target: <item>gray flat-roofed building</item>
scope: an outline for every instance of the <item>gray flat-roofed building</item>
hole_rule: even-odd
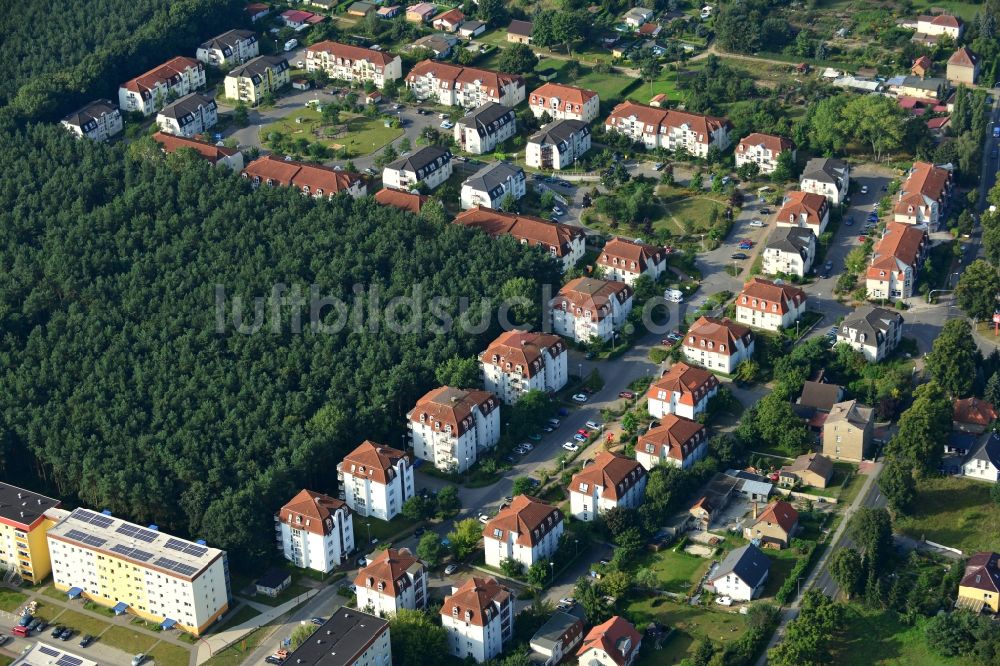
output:
[[[341,606],[302,645],[289,655],[286,663],[298,666],[390,666],[392,662],[389,623],[384,619]]]

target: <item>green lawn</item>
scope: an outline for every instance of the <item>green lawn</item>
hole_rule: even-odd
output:
[[[1000,551],[1000,509],[990,498],[991,484],[964,478],[946,477],[918,480],[913,515],[896,519],[896,528],[909,536],[918,539],[922,538],[962,550],[967,554],[979,551]]]
[[[83,607],[87,610],[105,615],[110,618],[117,617],[112,607],[110,607],[88,600],[84,602]]]
[[[148,653],[149,657],[155,662],[157,666],[188,666],[190,659],[190,652],[184,648],[165,642],[161,641],[154,646]]]
[[[356,517],[355,524],[355,535],[359,550],[365,551],[364,542],[368,537],[368,530],[367,523],[371,524],[371,537],[377,539],[381,542],[396,537],[402,533],[408,533],[420,525],[400,515],[393,519],[389,521],[373,518]]]
[[[311,108],[303,108],[294,111],[284,118],[264,127],[261,131],[262,140],[267,144],[266,137],[273,132],[278,132],[294,139],[304,138],[311,143],[319,142],[335,150],[345,147],[350,158],[366,155],[377,151],[403,134],[403,128],[384,127],[384,119],[346,114],[341,114],[341,121],[333,126],[324,125],[318,112]],[[339,132],[331,135],[327,130],[335,127]]]
[[[710,560],[689,554],[669,548],[665,550],[647,555],[639,566],[643,568],[648,567],[655,572],[660,582],[661,589],[673,592],[684,593],[688,591],[693,583],[703,575],[710,565]]]
[[[229,628],[237,626],[252,619],[261,614],[258,610],[248,605],[244,605],[232,614],[225,620],[212,628],[212,633],[217,633]]]
[[[50,605],[42,603],[38,603],[36,611],[33,613],[34,617],[43,619],[51,624],[54,618],[57,618],[64,609],[60,606]]]
[[[158,639],[122,626],[113,626],[100,636],[100,642],[117,648],[131,654],[147,652],[151,649]]]
[[[581,67],[580,75],[572,80],[567,80],[562,72],[557,81],[597,92],[602,102],[614,104],[622,100],[627,89],[634,84],[636,80],[614,72],[606,73],[599,73],[585,67]]]
[[[923,618],[913,627],[903,625],[893,611],[873,612],[851,603],[848,607],[848,619],[844,631],[832,642],[833,658],[832,663],[843,666],[973,666],[973,662],[965,659],[946,658],[932,652],[927,644],[922,627],[927,618]]]
[[[217,653],[202,665],[204,666],[240,666],[247,655],[261,645],[264,639],[264,631],[260,629],[249,634],[242,639],[225,649]]]
[[[663,598],[651,598],[632,601],[624,614],[637,626],[641,626],[655,619],[676,631],[665,643],[660,651],[653,651],[652,645],[643,647],[638,664],[648,666],[677,663],[689,655],[689,649],[698,638],[706,637],[717,643],[727,643],[737,639],[743,634],[746,628],[745,616],[738,614],[673,602]]]
[[[682,93],[677,89],[675,75],[672,71],[665,78],[653,81],[652,84],[644,83],[633,90],[630,96],[637,99],[642,103],[647,103],[654,96],[658,94],[665,94],[671,100],[678,101],[683,98]]]
[[[804,556],[789,548],[779,550],[773,550],[767,549],[763,551],[771,559],[771,566],[761,597],[766,599],[773,598],[780,588],[797,562]]]
[[[29,599],[27,594],[4,588],[0,588],[0,610],[10,613],[13,613]]]
[[[110,627],[109,623],[75,611],[66,609],[57,619],[59,624],[69,627],[81,634],[89,634],[97,637]]]
[[[52,585],[48,585],[40,591],[44,595],[56,600],[63,601],[67,601],[68,597],[66,592],[60,591]]]

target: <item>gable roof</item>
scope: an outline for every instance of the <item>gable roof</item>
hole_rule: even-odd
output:
[[[406,452],[366,440],[344,457],[341,467],[343,473],[366,478],[374,482],[384,485],[395,479],[396,475],[395,467],[401,459],[407,459]]]
[[[789,139],[773,135],[761,133],[752,133],[740,141],[736,149],[737,153],[745,152],[753,147],[761,146],[770,151],[776,155],[784,151],[794,149],[794,143]]]
[[[459,83],[468,86],[478,86],[481,90],[485,89],[491,97],[499,97],[502,93],[502,89],[512,84],[523,86],[524,82],[523,76],[470,67],[457,66],[438,62],[428,59],[417,63],[411,70],[405,79],[409,82],[414,82],[421,77],[428,76],[438,80],[441,87],[452,88]]]
[[[88,123],[104,115],[113,114],[118,113],[118,106],[106,99],[96,99],[77,110],[69,114],[63,118],[63,122],[76,127],[82,127]]]
[[[830,458],[818,453],[808,453],[796,457],[793,463],[782,467],[780,471],[786,473],[812,472],[824,478],[829,478],[833,471],[833,462]]]
[[[570,492],[578,492],[581,483],[603,488],[602,497],[615,500],[620,499],[633,487],[640,483],[647,475],[647,471],[634,459],[608,451],[601,451],[595,456],[593,461],[572,477],[569,488]]]
[[[256,177],[265,182],[269,180],[280,185],[297,187],[303,189],[307,188],[311,194],[333,194],[347,190],[363,180],[359,174],[337,170],[327,167],[290,160],[283,160],[273,155],[267,155],[251,162],[242,172],[245,177],[252,178]]]
[[[454,617],[465,620],[470,624],[481,627],[485,626],[495,618],[499,612],[497,605],[501,605],[511,599],[511,592],[500,584],[493,578],[482,578],[473,576],[444,599],[440,612],[442,616]]]
[[[843,388],[839,385],[808,380],[804,382],[802,391],[797,403],[800,405],[814,408],[821,411],[829,412],[833,405],[842,399]]]
[[[465,18],[465,14],[457,7],[434,17],[434,23],[442,22],[454,25],[461,22]]]
[[[861,335],[867,336],[865,342],[871,341],[880,344],[889,332],[893,321],[896,326],[901,326],[903,322],[902,315],[895,311],[866,304],[860,306],[842,321],[838,334],[838,338],[845,337],[851,342],[862,342]],[[846,327],[848,332],[844,333]]]
[[[657,399],[660,391],[679,394],[678,402],[685,405],[694,406],[706,395],[721,384],[714,374],[702,368],[691,366],[683,362],[676,362],[670,368],[660,379],[652,383],[647,391],[647,399]]]
[[[421,209],[429,198],[425,195],[411,193],[406,191],[383,187],[374,196],[375,201],[382,205],[395,207],[415,214],[419,213]]]
[[[633,118],[644,125],[643,131],[647,134],[660,134],[663,128],[687,128],[696,133],[698,143],[710,144],[712,133],[724,128],[732,128],[729,119],[645,105],[627,101],[617,105],[605,121],[606,126],[615,127]]]
[[[278,517],[283,522],[293,522],[294,518],[302,517],[302,523],[295,523],[297,528],[322,536],[330,533],[332,529],[332,518],[337,511],[342,510],[349,515],[350,511],[345,502],[321,493],[303,489],[279,510]]]
[[[848,163],[842,160],[831,158],[811,158],[807,163],[801,177],[802,180],[813,180],[835,184],[839,186],[839,181],[843,179],[844,174],[848,169]]]
[[[498,530],[502,533],[509,533],[517,545],[533,547],[546,535],[557,527],[563,520],[562,512],[556,507],[534,497],[518,494],[509,505],[504,508],[493,518],[485,524],[482,534],[486,538],[506,540],[507,534],[495,535]]]
[[[808,227],[779,227],[771,233],[766,242],[765,249],[772,249],[780,251],[801,254],[807,251],[810,245],[815,243],[816,236],[812,229]]]
[[[573,86],[551,82],[547,82],[531,92],[528,103],[536,105],[546,104],[553,98],[558,100],[560,109],[564,108],[571,104],[581,106],[591,99],[598,96],[597,92]]]
[[[978,57],[966,47],[962,46],[957,49],[948,60],[948,65],[961,67],[974,68],[978,61]]]
[[[268,70],[273,70],[280,72],[290,69],[286,58],[279,56],[262,55],[252,59],[246,63],[231,70],[226,77],[243,78],[248,78],[256,83],[264,78]]]
[[[510,235],[529,246],[541,245],[560,258],[572,254],[572,242],[583,238],[584,234],[581,228],[559,223],[552,222],[531,216],[506,213],[478,206],[462,212],[452,221],[463,226],[478,228],[492,236]]]
[[[237,29],[232,29],[214,37],[200,44],[199,48],[208,50],[211,49],[224,51],[234,49],[241,41],[256,41],[256,36],[253,31]],[[266,5],[262,5],[265,9],[269,9]]]
[[[926,202],[942,201],[947,191],[951,181],[951,172],[945,168],[937,167],[932,164],[924,162],[915,162],[909,175],[900,188],[899,200],[894,207],[894,212],[906,214],[909,205],[922,205]]]
[[[533,30],[533,25],[531,21],[516,20],[512,20],[509,25],[507,30],[508,34],[513,34],[525,37],[530,37]]]
[[[990,433],[982,438],[979,445],[974,452],[970,455],[969,460],[979,460],[990,463],[995,468],[1000,469],[1000,434],[996,433]]]
[[[541,145],[558,145],[569,142],[573,135],[580,133],[585,136],[590,134],[589,124],[585,121],[574,119],[561,119],[546,125],[541,129],[529,137],[528,142]]]
[[[463,389],[444,386],[430,391],[420,398],[409,415],[410,420],[416,422],[424,421],[437,423],[443,429],[450,424],[454,436],[459,437],[475,425],[473,410],[478,409],[484,416],[499,408],[499,401],[492,392],[474,389]]]
[[[776,304],[780,313],[784,314],[802,305],[806,300],[806,293],[801,289],[790,284],[779,284],[774,281],[753,277],[744,286],[738,298],[737,307],[741,307],[766,312],[768,308]]]
[[[965,571],[959,586],[973,588],[996,593],[1000,593],[1000,555],[994,552],[978,552],[970,557],[966,564]]]
[[[515,164],[502,161],[497,161],[486,165],[463,182],[461,186],[473,188],[473,190],[485,192],[492,198],[500,194],[508,184],[525,178],[523,169]]]
[[[535,633],[530,640],[531,647],[539,646],[546,650],[553,650],[558,644],[564,649],[574,643],[576,638],[583,633],[583,623],[579,617],[563,611],[556,611],[549,618]]]
[[[921,55],[912,63],[911,69],[915,69],[920,68],[925,72],[930,70],[933,66],[933,62],[929,56],[925,55]]]
[[[925,229],[909,224],[898,222],[888,222],[884,233],[874,249],[872,259],[866,274],[868,278],[875,279],[881,278],[880,271],[901,271],[907,267],[916,270],[917,262],[927,241],[927,233]]]
[[[183,125],[191,121],[185,117],[192,116],[201,108],[212,109],[218,108],[215,101],[212,97],[196,92],[188,94],[165,106],[159,111],[158,115],[176,120]]]
[[[365,61],[384,68],[399,57],[385,51],[377,51],[373,49],[341,43],[329,40],[325,40],[311,45],[306,48],[307,53],[327,53],[338,58],[354,62]]]
[[[568,312],[571,308],[580,311],[574,316],[586,316],[585,312],[589,311],[591,321],[600,321],[613,314],[612,298],[623,304],[633,295],[633,289],[625,283],[580,277],[572,280],[561,288],[555,297],[550,300],[550,307],[561,308],[563,303],[567,304],[565,308]]]
[[[182,56],[177,56],[141,75],[122,84],[121,87],[133,92],[142,94],[144,92],[148,93],[159,84],[168,85],[176,79],[180,78],[183,73],[189,69],[203,70],[204,66],[200,61]]]
[[[614,237],[606,243],[598,256],[597,264],[603,266],[622,267],[624,261],[636,264],[634,272],[644,272],[650,263],[659,263],[665,260],[666,255],[663,248],[636,241],[618,237]],[[622,263],[613,263],[616,258]]]
[[[430,145],[419,149],[411,154],[397,159],[386,165],[386,168],[401,171],[411,171],[415,173],[419,173],[424,169],[433,164],[440,159],[444,159],[445,162],[450,162],[452,155],[450,150],[434,145]]]
[[[373,591],[395,597],[413,585],[409,572],[414,574],[422,568],[423,564],[407,548],[397,549],[390,548],[379,552],[367,566],[359,570],[354,581],[356,586],[373,589]]]
[[[483,363],[505,368],[508,373],[517,366],[521,366],[521,376],[528,378],[535,376],[544,370],[546,354],[555,358],[566,351],[566,345],[558,335],[514,329],[503,333],[491,343],[483,353],[481,357]]]
[[[581,663],[585,663],[584,654],[595,649],[605,652],[614,662],[620,666],[631,663],[635,654],[639,649],[642,636],[631,623],[619,616],[614,616],[605,622],[592,628],[585,637],[577,653]]]
[[[700,348],[702,343],[709,345],[717,353],[731,356],[739,342],[748,347],[753,340],[753,335],[750,328],[734,322],[728,318],[718,318],[702,316],[690,326],[684,338],[683,347]]]
[[[803,217],[806,224],[817,229],[821,227],[823,218],[829,209],[829,202],[825,196],[811,192],[793,191],[788,194],[787,199],[777,214],[776,221],[781,223],[802,224]]]
[[[786,534],[790,534],[798,522],[798,513],[791,504],[782,500],[778,500],[769,504],[764,511],[760,513],[754,524],[763,522],[772,523],[778,525]]]
[[[457,121],[456,124],[476,127],[480,136],[494,133],[507,124],[515,120],[514,110],[508,107],[492,101],[484,104],[471,111],[465,116]]]
[[[723,561],[713,577],[712,582],[719,580],[730,574],[734,574],[751,588],[756,588],[767,576],[770,566],[770,560],[761,550],[752,544],[748,544],[742,547],[732,550]]]
[[[166,153],[172,153],[182,148],[189,148],[194,150],[203,158],[214,164],[220,160],[238,154],[239,150],[222,146],[217,146],[210,143],[168,134],[158,131],[153,135],[153,139],[160,143]]]
[[[918,17],[918,23],[922,22],[932,24],[932,25],[957,29],[961,27],[961,21],[955,16],[947,14],[939,14],[935,16],[922,15]]]
[[[649,430],[644,434],[640,436],[636,445],[636,450],[658,457],[665,457],[684,462],[706,438],[706,431],[703,425],[695,421],[673,414],[667,414],[661,420],[660,425]],[[650,446],[653,450],[649,451]]]
[[[992,404],[984,400],[971,397],[970,398],[954,400],[953,421],[960,423],[971,424],[981,426],[988,426],[998,418],[998,413]]]

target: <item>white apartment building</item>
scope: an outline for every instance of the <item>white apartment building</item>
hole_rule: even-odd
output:
[[[647,408],[650,415],[658,419],[670,414],[693,420],[707,409],[709,402],[718,392],[720,384],[715,375],[708,371],[679,361],[673,364],[669,370],[658,380],[652,383],[647,391]]]
[[[355,198],[365,196],[367,192],[366,182],[360,174],[334,169],[330,167],[291,160],[287,157],[283,159],[275,155],[265,155],[253,161],[242,170],[241,176],[249,181],[254,189],[263,186],[273,187],[277,186],[292,187],[298,190],[305,196],[316,198],[331,198],[341,193],[347,194]]]
[[[408,415],[408,424],[415,456],[430,462],[439,469],[452,472],[465,472],[478,460],[480,454],[495,447],[500,438],[500,402],[495,395],[487,391],[454,388],[446,386],[432,390],[422,397]]]
[[[669,465],[687,469],[706,456],[708,448],[708,437],[706,429],[698,422],[681,417],[675,414],[668,414],[663,417],[659,426],[652,428],[639,437],[635,449],[637,461],[646,469],[650,470],[657,465]]]
[[[866,291],[869,299],[903,299],[912,297],[919,269],[923,263],[926,251],[929,245],[929,238],[926,228],[898,222],[889,222],[881,238],[874,248],[871,261],[866,273]]]
[[[254,106],[260,103],[266,96],[274,95],[276,91],[290,83],[290,66],[283,56],[259,56],[232,70],[226,76],[224,84],[225,95],[228,99],[240,101]]]
[[[862,353],[868,362],[879,362],[888,356],[902,339],[903,316],[896,311],[869,305],[861,305],[841,322],[837,335],[837,344],[843,343]]]
[[[343,459],[337,466],[337,477],[340,485],[341,497],[353,511],[361,516],[372,517],[388,521],[399,515],[403,504],[414,495],[414,484],[413,469],[406,454],[402,451],[366,440]]]
[[[488,102],[456,121],[453,132],[456,143],[460,149],[473,154],[480,154],[491,153],[498,146],[515,135],[516,131],[516,117],[513,109],[493,102]]]
[[[447,149],[432,145],[422,148],[407,156],[402,157],[390,163],[384,168],[382,177],[384,186],[392,188],[406,190],[415,189],[421,182],[431,191],[446,181],[451,176],[453,168],[451,152]]]
[[[838,205],[844,202],[848,194],[850,181],[850,167],[846,161],[830,158],[813,158],[808,161],[800,177],[800,187],[802,191],[821,195],[827,198],[831,204]]]
[[[738,168],[744,164],[751,163],[757,164],[762,174],[772,174],[777,166],[780,155],[786,152],[790,152],[793,164],[796,158],[796,150],[791,140],[778,136],[760,133],[752,133],[740,141],[735,150],[735,163]]]
[[[157,125],[162,132],[186,138],[190,138],[208,131],[216,125],[218,120],[217,107],[215,99],[199,93],[191,93],[162,108],[156,118]]]
[[[762,255],[762,270],[765,274],[772,275],[784,274],[804,277],[810,270],[816,254],[816,237],[811,228],[783,226],[778,226],[767,239]]]
[[[690,326],[683,343],[683,351],[686,359],[705,368],[731,374],[742,361],[752,358],[754,351],[754,337],[749,328],[733,322],[727,318],[718,319],[703,316]]]
[[[524,197],[526,193],[526,177],[522,167],[506,162],[500,161],[485,166],[462,183],[460,198],[462,209],[468,209],[479,207],[494,209],[500,209],[509,197],[515,201]]]
[[[208,65],[218,67],[229,67],[241,64],[259,56],[259,44],[254,31],[235,29],[230,30],[202,43],[196,50],[196,59]]]
[[[363,568],[359,570],[354,582],[358,609],[382,617],[388,617],[395,614],[401,609],[417,610],[426,608],[428,599],[426,567],[407,549],[390,549],[382,550]]]
[[[206,85],[206,76],[204,64],[196,60],[185,57],[176,57],[138,77],[121,84],[119,91],[119,107],[124,112],[137,111],[147,116],[156,112],[172,99],[182,97]]]
[[[352,514],[345,502],[320,493],[303,489],[275,514],[275,530],[279,548],[285,559],[300,567],[328,573],[342,564],[355,549],[355,544]]]
[[[583,623],[577,616],[557,609],[532,637],[529,644],[532,650],[532,663],[538,666],[555,666],[565,659],[571,659],[583,638]]]
[[[616,237],[606,243],[598,256],[597,263],[604,277],[610,280],[622,282],[632,286],[640,276],[645,275],[655,282],[666,270],[666,252],[663,248],[632,240]]]
[[[548,82],[531,92],[529,99],[529,107],[536,119],[546,114],[554,120],[573,120],[582,121],[588,124],[598,118],[600,98],[597,92],[563,84]]]
[[[469,67],[458,66],[430,60],[424,60],[416,64],[406,78],[406,86],[411,89],[419,100],[428,100],[448,106],[461,106],[465,108],[476,108],[491,101],[511,108],[515,107],[525,99],[524,79],[520,76]]]
[[[378,88],[382,89],[387,81],[394,81],[402,78],[402,65],[400,57],[385,51],[349,45],[327,40],[309,46],[306,50],[305,65],[308,72],[323,71],[332,79],[349,82],[371,82]]]
[[[606,131],[624,134],[634,141],[642,143],[647,149],[660,147],[676,151],[680,150],[697,157],[706,158],[711,147],[724,151],[731,145],[730,135],[731,125],[727,119],[644,105],[626,101],[616,106],[604,123]]]
[[[298,666],[392,666],[392,653],[389,622],[384,619],[367,613],[341,606],[315,632],[287,657],[286,662]]]
[[[537,562],[551,559],[558,548],[564,525],[562,512],[556,507],[535,498],[524,495],[518,495],[492,519],[486,523],[483,532],[486,565],[498,567],[506,560],[513,560],[521,564],[526,570]]]
[[[822,195],[812,192],[794,191],[789,193],[775,218],[776,225],[780,228],[787,227],[795,227],[808,228],[818,237],[824,232],[829,221],[830,205],[829,200]]]
[[[937,230],[947,210],[948,202],[952,189],[952,173],[947,169],[923,162],[917,162],[901,187],[893,211],[893,221],[926,227],[929,231]]]
[[[607,341],[612,339],[613,333],[623,325],[632,308],[633,296],[633,289],[622,282],[608,281],[590,278],[576,278],[565,285],[549,303],[553,329],[556,333],[579,342],[586,342],[596,339]]]
[[[592,143],[592,138],[589,124],[582,120],[563,119],[550,123],[529,137],[526,147],[526,162],[528,166],[540,169],[559,170],[573,166],[577,160],[590,150]]]
[[[755,277],[746,283],[736,300],[736,320],[740,323],[753,327],[772,331],[776,331],[793,326],[806,311],[807,298],[804,290],[789,284],[781,284]]]
[[[561,390],[568,382],[568,350],[562,339],[556,335],[514,329],[502,333],[480,356],[486,390],[498,396],[505,404],[512,405],[524,394],[533,390],[549,393]]]
[[[153,138],[162,148],[165,153],[170,154],[182,149],[188,149],[192,150],[215,166],[227,167],[236,172],[240,172],[244,167],[244,161],[242,153],[237,149],[224,146],[218,146],[214,143],[181,137],[160,132],[154,133]]]
[[[601,451],[595,456],[593,461],[573,476],[568,488],[570,499],[571,514],[580,521],[594,521],[599,514],[616,507],[635,509],[641,505],[648,476],[646,469],[635,460],[622,455],[607,451]]]
[[[513,639],[514,619],[514,594],[491,578],[472,577],[459,587],[452,587],[452,594],[445,597],[440,613],[442,624],[448,635],[448,652],[459,659],[470,657],[480,664],[501,655],[504,644]]]
[[[480,229],[494,237],[505,235],[513,236],[522,244],[532,247],[540,247],[547,251],[551,257],[561,262],[564,273],[576,265],[585,253],[585,234],[581,228],[565,224],[551,222],[537,217],[506,213],[482,207],[476,207],[464,211],[455,217],[453,223]]]
[[[166,628],[177,627],[196,636],[201,634],[228,610],[232,596],[227,555],[224,551],[168,535],[151,526],[147,528],[104,514],[80,508],[69,513],[47,531],[54,587],[72,598],[80,596],[121,613],[127,612]]]
[[[97,141],[104,141],[120,133],[123,129],[123,122],[118,107],[108,100],[104,99],[98,99],[77,110],[63,118],[60,124],[78,136]]]

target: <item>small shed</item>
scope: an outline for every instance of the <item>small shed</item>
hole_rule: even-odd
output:
[[[273,567],[266,572],[262,577],[257,580],[255,584],[256,592],[273,598],[277,596],[291,585],[291,574],[287,570],[277,567]]]

